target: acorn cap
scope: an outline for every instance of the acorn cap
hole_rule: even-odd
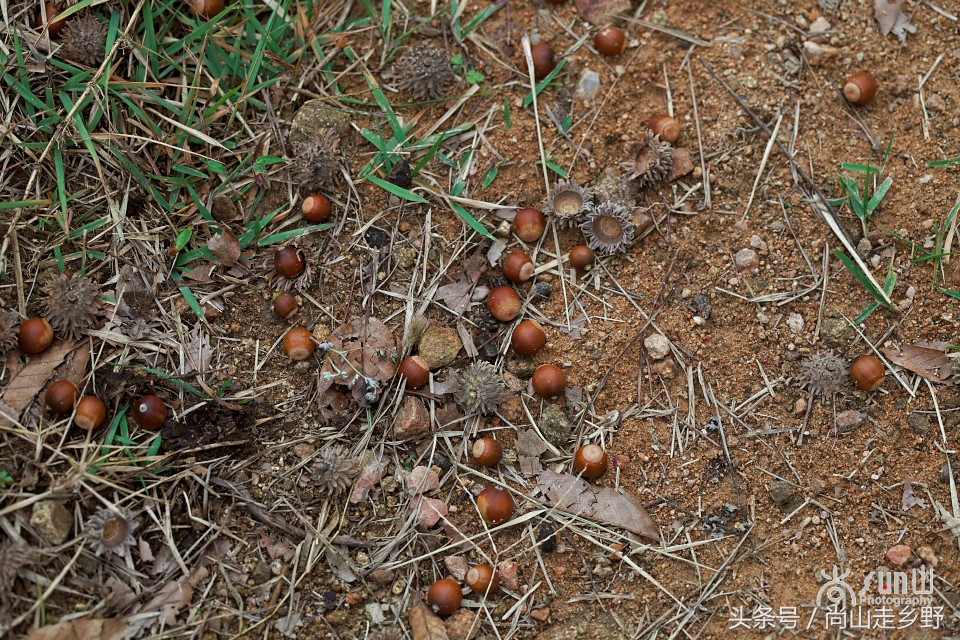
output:
[[[661,181],[665,178],[673,166],[674,160],[672,146],[648,130],[643,141],[630,143],[627,148],[630,159],[622,165],[628,173],[627,178],[632,181],[636,188],[641,189]]]
[[[593,190],[587,187],[583,187],[571,180],[559,181],[548,195],[543,210],[544,214],[553,216],[561,227],[574,225],[579,223],[582,216],[593,209]]]
[[[607,255],[622,253],[633,243],[635,228],[630,211],[624,206],[614,202],[608,202],[600,205],[593,212],[589,213],[580,228],[589,247],[598,254]]]

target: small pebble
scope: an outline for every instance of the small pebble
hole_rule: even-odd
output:
[[[655,360],[661,360],[670,354],[670,341],[665,337],[658,333],[654,333],[644,339],[644,345],[651,358]]]
[[[912,553],[912,549],[908,546],[903,544],[899,544],[892,547],[886,551],[885,556],[894,566],[903,566],[909,559]]]

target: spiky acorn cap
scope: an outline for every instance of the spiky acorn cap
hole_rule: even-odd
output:
[[[337,496],[351,486],[360,471],[360,462],[358,458],[352,455],[348,449],[339,445],[331,445],[322,450],[319,456],[319,460],[314,477],[315,484],[321,491]]]
[[[84,526],[84,535],[95,555],[105,555],[111,552],[121,556],[136,543],[134,535],[138,525],[131,511],[125,508],[115,508],[105,507],[89,518]]]
[[[584,215],[588,214],[593,208],[594,197],[593,190],[588,187],[583,187],[573,180],[563,180],[558,182],[548,195],[545,201],[543,209],[544,214],[553,216],[560,228],[579,224],[582,220]]]
[[[624,206],[611,200],[600,205],[587,215],[580,228],[589,247],[599,254],[604,255],[611,255],[624,252],[633,243],[635,230],[635,226],[630,211]]]
[[[43,316],[51,325],[57,333],[75,339],[79,338],[83,331],[95,326],[100,308],[98,296],[100,291],[99,285],[89,278],[83,276],[60,274],[46,284],[46,295],[41,301]]]
[[[841,390],[845,385],[848,379],[849,364],[843,359],[829,352],[809,355],[801,364],[801,372],[796,376],[800,386],[807,390],[814,396],[822,400]]]
[[[674,159],[672,147],[669,143],[662,141],[659,136],[647,131],[643,141],[630,143],[627,148],[630,159],[622,165],[627,172],[627,179],[631,181],[638,190],[661,181],[665,178],[673,167]]]
[[[455,399],[467,414],[480,413],[486,415],[494,413],[499,405],[507,399],[506,385],[503,378],[494,365],[486,361],[477,361],[472,363],[464,369],[455,373],[457,389],[454,394]]]
[[[385,76],[394,81],[398,89],[408,93],[417,101],[437,99],[457,80],[445,52],[434,48],[421,46],[406,49],[398,58]]]
[[[15,311],[0,312],[0,356],[15,347],[18,343],[19,316]]]
[[[109,29],[108,25],[92,15],[88,14],[81,17],[69,19],[63,29],[63,44],[61,52],[67,59],[92,67],[98,67],[104,61],[107,37]]]

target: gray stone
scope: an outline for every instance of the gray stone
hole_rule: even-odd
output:
[[[582,102],[589,102],[595,97],[599,90],[600,86],[600,77],[598,73],[591,69],[587,68],[582,71],[574,92],[575,98]]]
[[[289,144],[293,145],[312,138],[329,128],[334,128],[341,138],[345,135],[348,129],[348,120],[345,113],[329,107],[324,100],[316,99],[307,102],[294,114],[291,124],[291,130],[287,140]]]
[[[33,507],[30,522],[44,540],[52,545],[59,545],[64,543],[70,535],[73,523],[73,519],[69,511],[61,502],[54,500],[46,500],[35,503]]]
[[[559,448],[564,447],[570,438],[571,432],[570,422],[561,406],[556,404],[549,404],[544,407],[538,426],[547,441]]]
[[[774,480],[767,487],[769,493],[774,502],[781,506],[790,502],[793,498],[793,485],[788,482],[780,480]]]
[[[928,433],[931,428],[931,420],[928,414],[916,412],[911,412],[908,416],[907,422],[916,432],[922,435]]]
[[[759,258],[757,253],[755,250],[748,248],[744,248],[737,252],[735,256],[735,262],[739,271],[750,271],[754,272],[757,270],[759,263]]]
[[[651,358],[655,360],[661,360],[670,354],[670,341],[665,337],[657,332],[644,339],[644,345]]]

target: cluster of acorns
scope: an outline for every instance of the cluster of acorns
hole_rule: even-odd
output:
[[[477,496],[477,508],[484,521],[492,525],[502,525],[511,518],[516,508],[514,498],[508,490],[496,487],[487,487]],[[461,607],[463,594],[460,584],[452,576],[438,580],[427,591],[427,602],[438,615],[445,616],[451,614]],[[573,459],[574,470],[584,478],[593,479],[603,474],[608,466],[607,454],[601,446],[594,444],[584,444],[576,452]],[[474,593],[485,597],[493,594],[499,586],[499,573],[493,566],[484,563],[472,566],[465,576],[466,583]],[[479,464],[490,467],[496,465],[502,457],[502,445],[492,437],[482,437],[475,441],[472,447],[473,458]]]

